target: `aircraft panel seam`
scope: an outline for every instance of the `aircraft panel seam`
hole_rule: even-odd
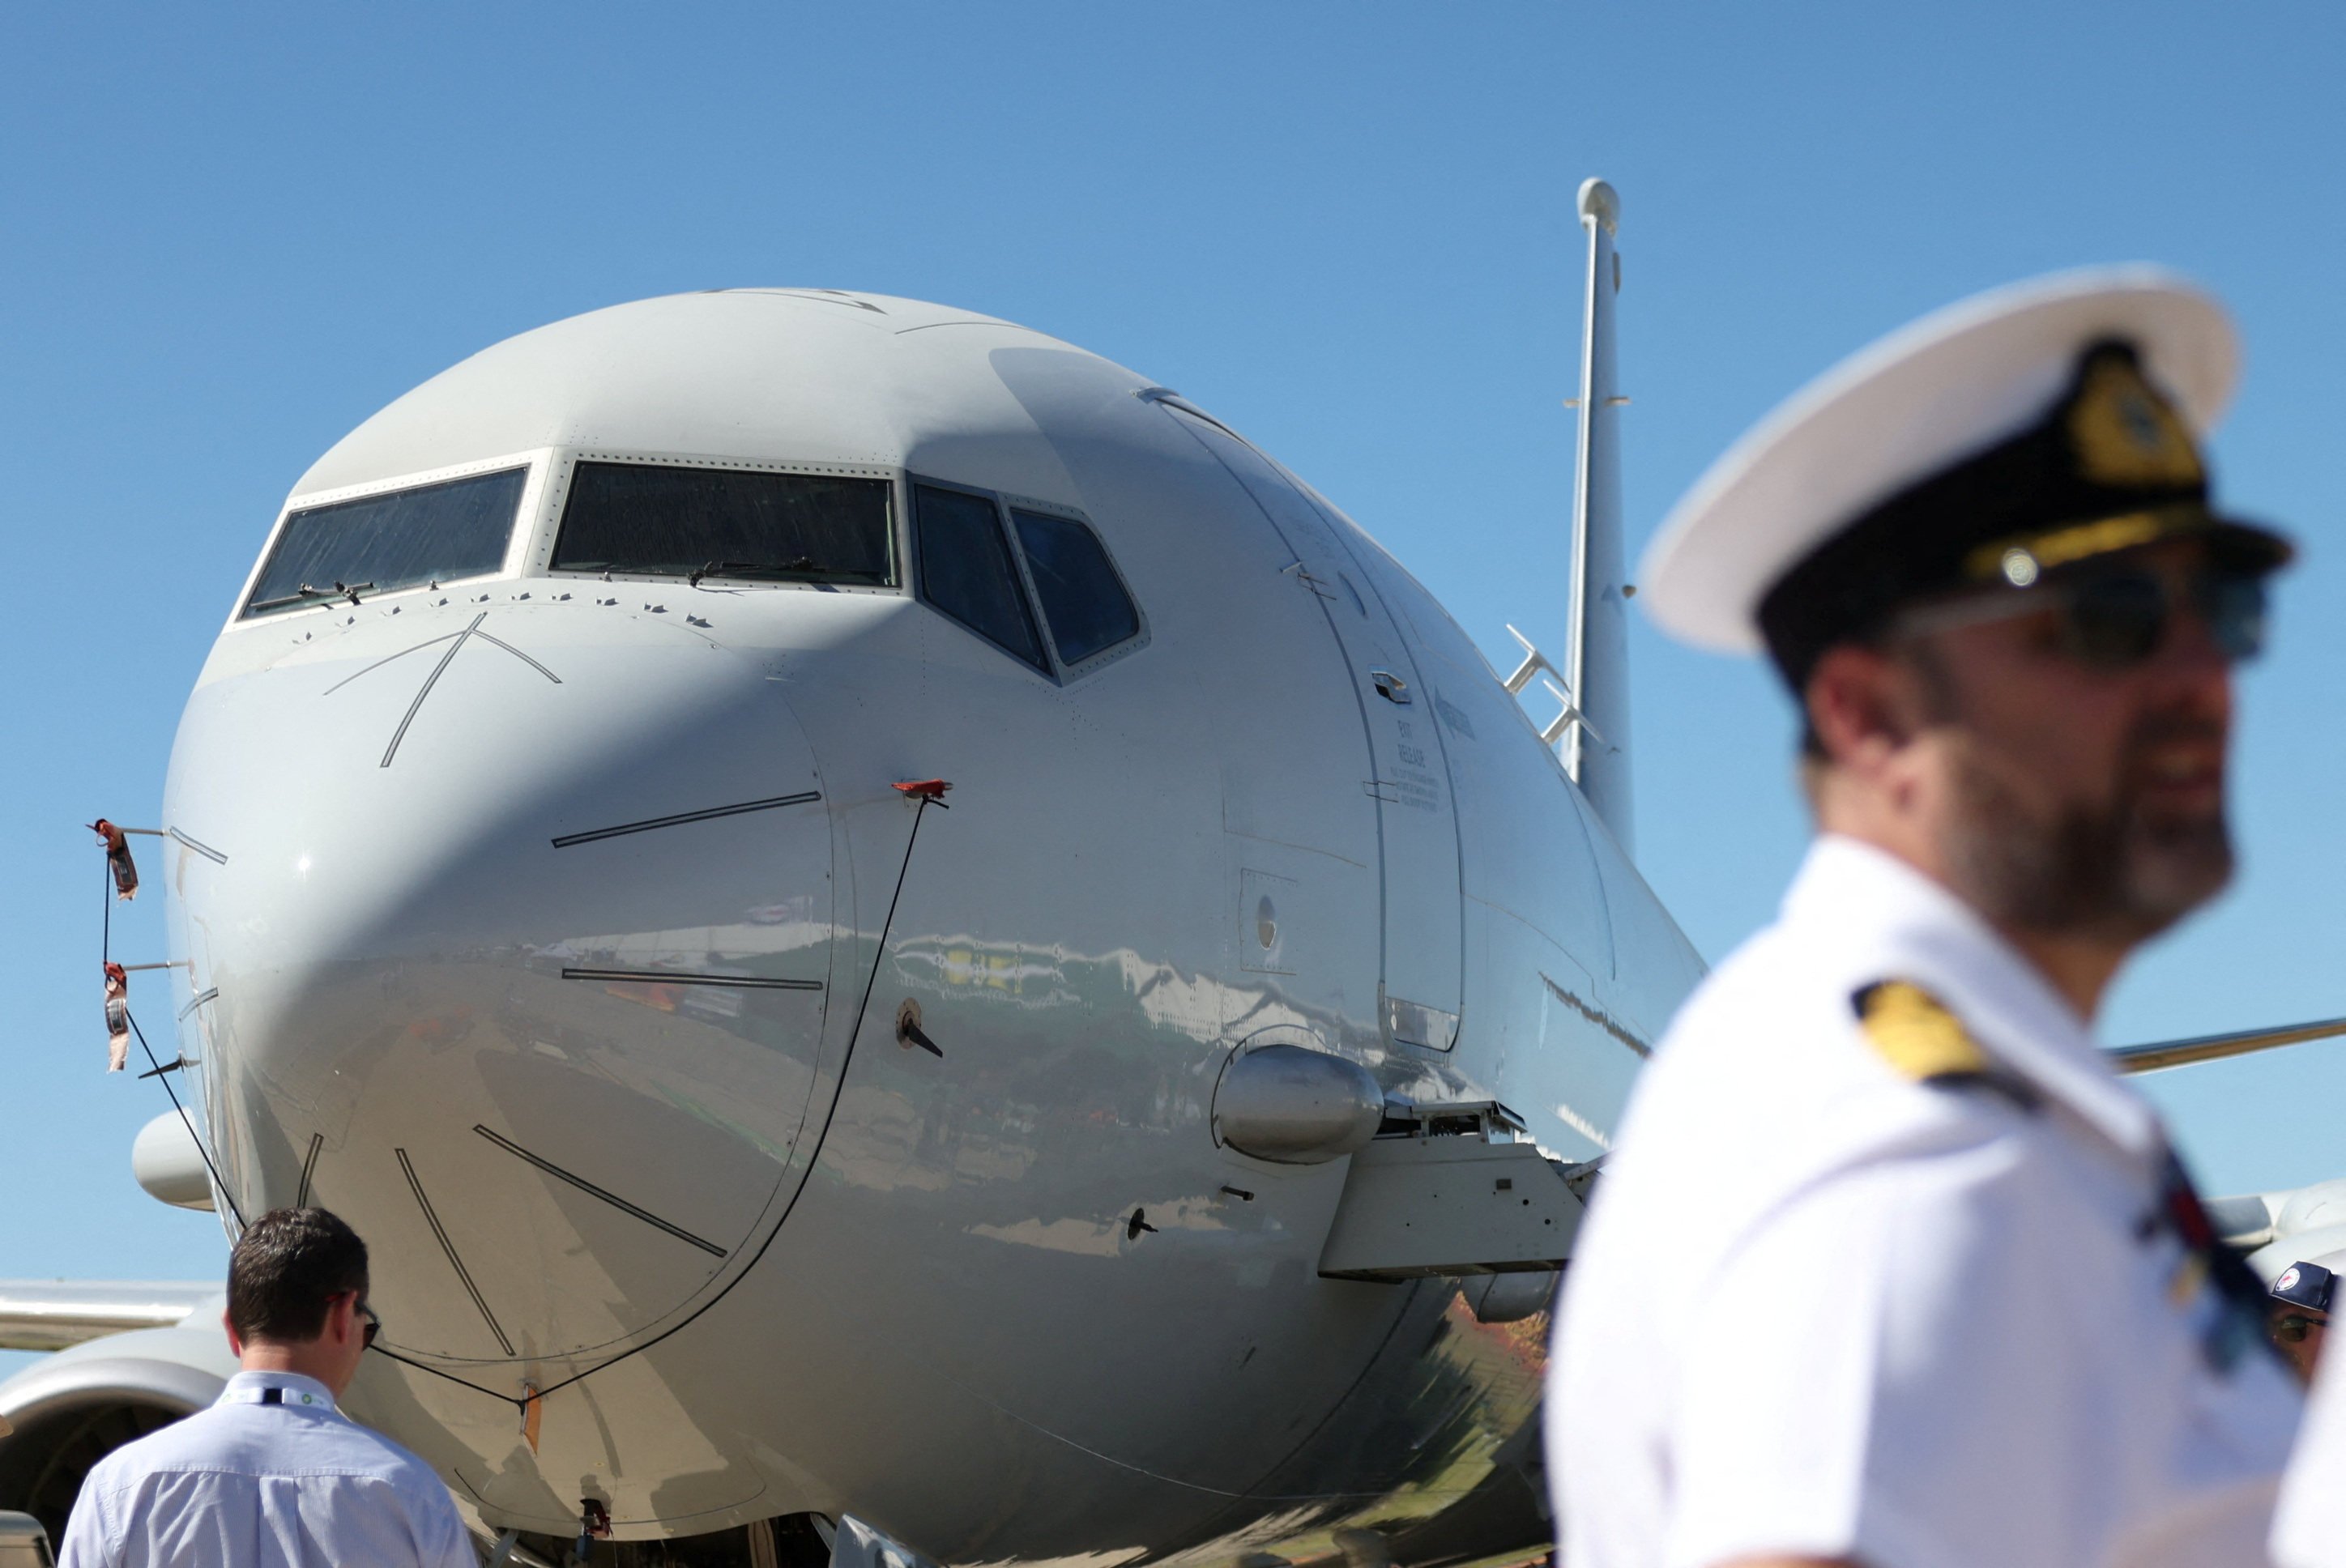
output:
[[[391,766],[409,728],[438,680],[464,644],[485,618],[487,611],[477,613],[469,626],[455,635],[453,642],[424,682],[395,731],[378,766],[386,769]]]
[[[422,1186],[404,1148],[394,1148],[393,1153],[433,1233],[471,1298],[506,1356],[510,1358],[516,1354],[514,1348],[455,1250]]]
[[[559,849],[653,830],[816,801],[821,799],[819,791],[808,791],[679,813],[557,837],[551,840],[553,847]]]
[[[227,855],[196,840],[175,826],[167,830],[168,836],[184,847],[220,865],[228,864]]]
[[[821,981],[746,975],[732,975],[660,970],[637,970],[566,967],[561,972],[562,979],[646,983],[658,983],[819,992],[826,988]]]
[[[605,1189],[508,1140],[485,1125],[476,1124],[473,1130],[494,1144],[539,1169],[620,1210],[721,1260],[728,1256],[726,1249],[661,1218]]]
[[[313,1133],[302,1166],[294,1207],[298,1208],[308,1207],[311,1191],[314,1169],[323,1145],[323,1133]]]

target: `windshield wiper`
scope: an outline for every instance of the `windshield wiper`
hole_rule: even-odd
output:
[[[839,573],[809,556],[801,555],[786,562],[770,563],[740,561],[710,561],[688,575],[689,584],[695,587],[706,576],[794,576],[829,575],[863,575]]]
[[[867,571],[835,568],[809,556],[801,555],[782,561],[762,562],[732,560],[709,561],[690,571],[681,571],[676,564],[590,561],[558,562],[556,570],[597,573],[608,581],[616,572],[663,576],[685,575],[689,585],[696,587],[707,577],[783,578],[830,577],[878,581],[880,575]]]
[[[257,601],[249,606],[249,611],[255,612],[344,596],[352,606],[359,605],[362,592],[372,591],[375,585],[372,582],[347,585],[337,580],[330,590],[303,584],[292,594],[263,601]]]
[[[250,611],[256,612],[301,604],[319,599],[330,599],[335,596],[329,590],[321,590],[303,585],[292,594],[266,600],[255,601],[248,606]]]
[[[600,574],[607,582],[615,572],[656,575],[672,575],[675,569],[672,565],[662,563],[646,563],[591,560],[587,561],[561,561],[555,564],[555,570],[564,572],[586,572]]]

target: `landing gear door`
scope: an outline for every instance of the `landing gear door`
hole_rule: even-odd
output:
[[[1459,1025],[1463,941],[1458,841],[1447,766],[1428,687],[1421,680],[1409,645],[1336,529],[1281,473],[1251,446],[1198,412],[1167,399],[1167,410],[1220,461],[1256,502],[1296,557],[1288,571],[1323,612],[1351,673],[1367,735],[1372,774],[1361,786],[1377,803],[1381,846],[1382,1022],[1387,1040],[1442,1051],[1454,1044]]]

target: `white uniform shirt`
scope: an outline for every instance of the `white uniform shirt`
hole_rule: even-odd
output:
[[[107,1455],[85,1480],[64,1536],[59,1568],[473,1568],[478,1561],[442,1480],[416,1455],[342,1415],[325,1385],[296,1374],[247,1371],[231,1378],[216,1405]]]
[[[2326,1339],[2300,1441],[2284,1481],[2272,1544],[2273,1558],[2287,1568],[2346,1568],[2346,1338]],[[2346,1335],[2334,1316],[2330,1336]]]
[[[1749,941],[1699,988],[1670,1029],[1637,1090],[1566,1274],[1545,1414],[1550,1471],[1569,1568],[1697,1568],[1763,1553],[1855,1558],[1873,1568],[2077,1568],[2259,1564],[2300,1403],[2289,1374],[2251,1336],[2219,1370],[2205,1342],[2224,1309],[2169,1228],[2154,1225],[2166,1145],[2150,1109],[2116,1076],[2062,998],[1964,904],[1894,858],[1843,838],[1815,845],[1774,926]],[[1861,1029],[1852,996],[1885,980],[1920,985],[2035,1099],[1902,1076]]]

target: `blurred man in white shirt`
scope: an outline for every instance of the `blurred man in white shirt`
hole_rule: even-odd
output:
[[[2198,443],[2227,396],[2238,351],[2219,306],[2166,276],[2126,268],[2041,280],[1953,306],[1843,363],[1762,424],[1696,486],[1640,572],[1642,600],[1667,628],[1703,646],[1769,652],[1806,720],[1801,774],[1821,831],[1775,924],[1722,963],[1684,1008],[1639,1081],[1566,1275],[1546,1421],[1567,1568],[2254,1568],[2301,1401],[2264,1339],[2265,1288],[2220,1244],[2148,1104],[2116,1075],[2090,1033],[2104,990],[2131,952],[2218,892],[2233,866],[2224,801],[2235,667],[2262,645],[2266,578],[2290,557],[2284,537],[2217,510]]]

